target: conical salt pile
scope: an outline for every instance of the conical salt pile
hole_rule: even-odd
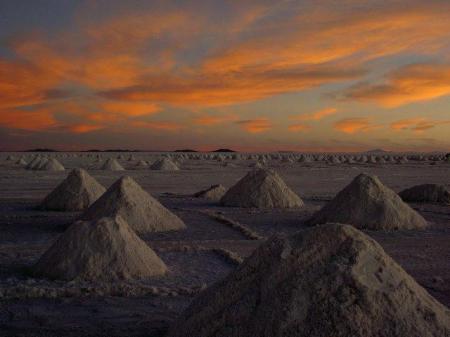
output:
[[[36,169],[39,165],[41,161],[42,158],[39,156],[35,156],[28,164],[25,169],[32,170]]]
[[[56,159],[54,158],[52,158],[43,162],[41,160],[41,163],[38,168],[39,170],[46,171],[64,171],[65,169],[63,165]]]
[[[49,210],[68,211],[78,211],[83,210],[90,206],[95,201],[107,190],[100,184],[83,169],[75,169],[70,172],[67,178],[52,191],[43,201],[41,205],[41,208]]]
[[[163,158],[159,160],[152,164],[150,168],[153,170],[173,171],[175,171],[179,170],[179,168],[176,163],[175,163],[169,158]]]
[[[169,331],[168,337],[240,337],[253,336],[270,337],[274,336],[295,337],[450,337],[450,311],[432,297],[390,257],[385,253],[381,246],[369,237],[351,226],[336,224],[328,224],[311,228],[288,237],[274,237],[262,245],[235,271],[200,294]]]
[[[84,220],[91,220],[119,215],[136,231],[142,233],[165,231],[178,230],[184,229],[185,225],[182,220],[172,213],[162,205],[158,201],[145,191],[130,177],[124,176],[117,181],[95,202],[85,211],[81,218]]]
[[[256,169],[251,171],[233,186],[227,192],[221,199],[221,203],[226,206],[265,208],[290,208],[303,206],[303,202],[298,195],[293,192],[276,172],[270,169]]]
[[[123,171],[125,170],[115,159],[109,158],[103,165],[101,169],[103,170],[114,171]]]
[[[213,185],[207,189],[205,190],[200,191],[194,194],[194,197],[199,198],[200,198],[212,201],[220,201],[220,200],[226,192],[226,188],[222,185],[218,184],[220,185]]]
[[[18,161],[17,160],[16,165],[22,166],[26,167],[28,164],[24,158],[22,157],[20,157]]]
[[[148,168],[148,164],[145,160],[141,160],[134,166],[137,168]]]
[[[312,225],[330,222],[334,222],[350,224],[358,228],[377,230],[412,229],[420,229],[426,227],[427,223],[425,219],[401,200],[401,198],[393,191],[383,185],[377,177],[364,174],[359,174],[350,184],[337,194],[335,198],[329,202],[307,222]]]
[[[164,263],[146,243],[140,239],[121,217],[114,218],[104,218],[91,222],[80,221],[71,225],[61,236],[44,254],[33,268],[35,274],[53,279],[74,280],[99,280],[106,281],[120,279],[140,279],[165,274],[167,268]]]
[[[450,204],[450,193],[445,187],[445,186],[433,184],[425,184],[421,185],[418,185],[404,190],[399,193],[399,195],[404,201],[411,202],[425,202],[446,204]]]
[[[251,168],[257,169],[261,169],[264,168],[264,165],[262,164],[258,161],[259,162],[254,163],[248,166]]]

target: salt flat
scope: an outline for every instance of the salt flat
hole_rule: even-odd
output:
[[[414,185],[429,183],[441,184],[450,189],[450,162],[413,159],[403,163],[335,163],[331,161],[296,162],[279,158],[267,160],[267,165],[277,171],[286,183],[305,203],[305,207],[273,210],[224,207],[209,201],[195,198],[191,195],[217,183],[229,188],[247,173],[256,159],[225,157],[218,161],[215,157],[198,159],[176,157],[180,171],[159,171],[135,166],[141,160],[154,162],[164,154],[156,153],[134,153],[131,162],[128,154],[100,153],[101,161],[113,156],[126,171],[100,171],[101,163],[96,163],[96,154],[54,153],[47,156],[56,157],[67,171],[43,171],[27,170],[11,161],[6,161],[7,154],[0,156],[0,321],[0,336],[162,336],[171,323],[202,289],[225,276],[268,237],[278,233],[293,233],[305,228],[304,222],[361,172],[376,175],[387,186],[397,192]],[[161,258],[170,270],[167,276],[149,279],[108,283],[96,282],[54,281],[33,277],[28,270],[71,223],[79,217],[79,212],[53,212],[36,209],[45,196],[63,180],[72,168],[83,168],[107,188],[123,175],[131,176],[139,185],[184,221],[187,227],[185,231],[149,233],[140,236]],[[393,232],[365,231],[433,296],[446,306],[450,307],[450,205],[409,204],[427,220],[430,226],[423,230],[397,231]],[[26,154],[27,162],[35,154]],[[23,154],[13,154],[17,159]]]

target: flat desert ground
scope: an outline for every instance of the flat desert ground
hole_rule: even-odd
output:
[[[193,193],[217,183],[230,187],[249,171],[254,160],[241,160],[183,159],[180,163],[181,171],[155,171],[148,169],[135,169],[136,162],[141,159],[153,161],[160,154],[148,153],[135,153],[132,161],[127,160],[129,154],[118,160],[127,170],[118,172],[99,170],[95,163],[95,154],[56,154],[66,169],[62,172],[29,171],[6,160],[7,153],[0,156],[0,336],[163,336],[169,326],[202,289],[224,277],[269,236],[279,233],[293,233],[306,227],[303,222],[360,173],[375,174],[387,186],[397,192],[417,184],[434,183],[450,187],[450,163],[411,160],[407,163],[361,164],[332,164],[324,162],[301,163],[272,160],[267,162],[306,203],[303,208],[284,210],[268,210],[221,207],[217,203],[191,197]],[[79,217],[80,213],[40,211],[37,207],[42,199],[65,178],[70,170],[79,167],[84,168],[106,188],[123,175],[130,175],[148,192],[183,220],[187,227],[185,231],[157,233],[140,236],[162,259],[170,270],[167,276],[152,279],[109,283],[52,281],[31,276],[28,270],[70,224]],[[450,205],[409,204],[429,222],[430,226],[424,230],[397,231],[393,232],[365,231],[433,296],[450,308]],[[102,158],[119,156],[109,153],[101,154]],[[12,154],[18,159],[22,154]]]

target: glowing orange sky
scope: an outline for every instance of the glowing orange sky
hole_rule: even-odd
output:
[[[189,147],[201,149],[224,147],[259,150],[361,150],[375,147],[396,150],[449,150],[450,139],[450,2],[441,0],[341,1],[203,1],[189,0],[173,3],[166,1],[86,1],[60,2],[49,0],[17,7],[12,2],[0,9],[5,19],[0,28],[0,149],[24,149],[30,147],[55,147],[71,149],[102,148],[172,149]]]

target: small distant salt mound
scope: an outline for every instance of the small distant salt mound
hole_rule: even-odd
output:
[[[140,160],[140,161],[136,163],[135,167],[138,168],[148,168],[149,165],[148,164],[145,160]]]
[[[231,337],[254,336],[313,337],[446,337],[450,336],[450,311],[437,301],[394,261],[377,242],[351,226],[336,224],[328,224],[311,228],[290,236],[275,236],[262,245],[233,272],[201,293],[181,315],[170,329],[166,337]]]
[[[399,195],[404,201],[411,202],[425,202],[446,204],[450,204],[450,193],[445,186],[433,184],[424,184],[422,185],[418,185],[404,190],[399,193]]]
[[[308,156],[302,155],[298,160],[298,162],[303,163],[308,163],[312,162],[312,160],[310,156]]]
[[[102,170],[115,171],[122,171],[126,170],[114,159],[110,158],[103,164],[102,169]]]
[[[259,169],[263,169],[264,167],[264,165],[260,162],[259,161],[250,165],[249,166],[250,168]]]
[[[128,161],[134,161],[135,159],[136,158],[132,155],[130,155],[128,159]]]
[[[107,190],[100,184],[83,169],[75,169],[70,172],[67,178],[52,191],[43,201],[41,205],[41,208],[49,210],[68,211],[78,211],[83,210],[90,206],[95,201]]]
[[[175,163],[169,158],[163,158],[159,160],[158,160],[149,167],[153,170],[171,171],[175,171],[179,170],[179,168],[176,163]]]
[[[28,164],[26,160],[22,157],[20,157],[18,161],[17,160],[16,165],[22,166],[26,167]]]
[[[222,198],[220,202],[224,205],[228,206],[243,207],[268,208],[290,208],[303,206],[303,202],[298,195],[293,192],[285,183],[279,175],[275,171],[268,169],[256,169],[251,171],[233,186],[228,191]]]
[[[229,162],[223,162],[221,165],[222,167],[235,168],[237,167],[237,165],[233,163]]]
[[[30,170],[34,170],[38,167],[40,163],[42,158],[40,156],[36,156],[27,164],[26,169]]]
[[[120,279],[139,279],[166,274],[167,268],[164,263],[146,243],[140,239],[123,219],[119,217],[114,218],[104,218],[91,222],[80,221],[71,225],[50,248],[46,251],[33,268],[35,274],[53,279],[72,280],[93,280],[110,281]]]
[[[86,210],[80,219],[87,220],[93,220],[105,217],[111,217],[119,215],[136,231],[140,233],[144,233],[176,230],[180,230],[186,227],[182,220],[172,213],[162,205],[158,201],[145,191],[130,177],[124,176],[117,181],[95,202]]]
[[[328,163],[335,164],[340,164],[341,162],[337,156],[332,156],[328,159]]]
[[[312,225],[333,222],[350,224],[358,228],[376,230],[415,229],[425,228],[427,224],[426,220],[420,215],[406,204],[402,200],[395,192],[383,185],[377,177],[364,174],[360,174],[346,187],[336,195],[334,199],[329,202],[307,222]]]
[[[51,158],[51,159],[46,160],[43,162],[41,162],[38,168],[38,170],[47,171],[64,171],[65,169],[63,165],[56,159],[55,158]]]
[[[14,161],[16,159],[15,156],[11,155],[8,155],[6,159],[6,161]]]
[[[200,191],[194,194],[194,197],[199,198],[205,199],[213,201],[220,201],[220,200],[226,192],[226,188],[222,185],[218,184],[220,185],[213,185],[207,189],[205,190]]]

